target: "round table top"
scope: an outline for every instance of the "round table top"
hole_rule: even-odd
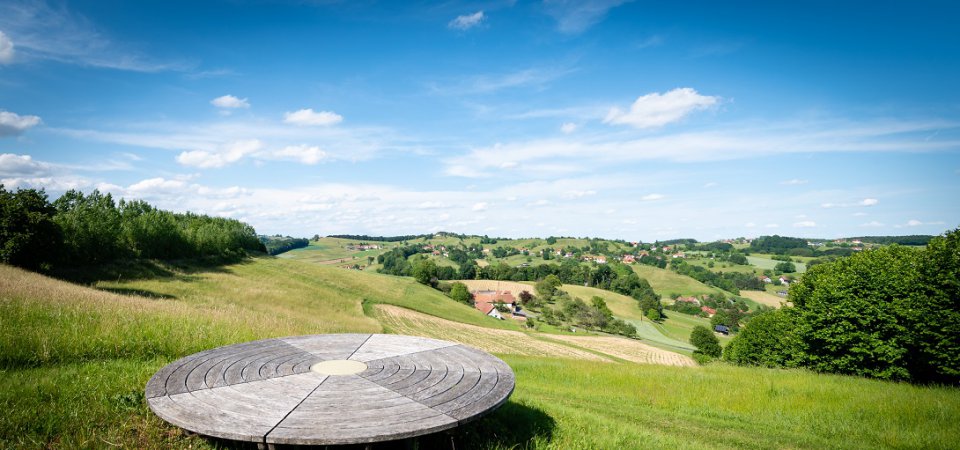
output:
[[[190,355],[161,368],[147,384],[145,395],[151,409],[167,422],[196,433],[220,438],[269,444],[327,445],[366,443],[408,438],[448,429],[477,418],[503,404],[514,390],[514,374],[507,364],[488,353],[456,343],[419,337],[378,334],[330,334],[268,339],[221,347]]]

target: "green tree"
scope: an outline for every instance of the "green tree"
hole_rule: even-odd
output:
[[[456,301],[472,306],[473,306],[474,302],[474,298],[465,284],[458,282],[451,283],[449,296]]]
[[[699,353],[713,358],[717,358],[721,356],[722,350],[718,339],[712,331],[701,325],[696,325],[691,332],[690,342],[698,349],[694,353]]]
[[[651,308],[647,310],[645,314],[650,320],[655,321],[659,321],[663,318],[662,314],[659,310],[654,308]]]
[[[15,192],[6,191],[0,183],[0,261],[29,269],[37,269],[51,266],[56,257],[62,241],[62,234],[53,219],[56,210],[48,201],[44,190],[19,189]]]
[[[788,262],[784,261],[779,263],[775,265],[774,270],[775,272],[784,273],[792,273],[796,272],[796,267],[792,262]]]
[[[906,315],[908,326],[914,331],[910,344],[912,350],[908,355],[908,366],[915,379],[926,381],[957,384],[960,380],[960,229],[956,229],[942,237],[935,237],[929,243],[922,257],[920,267],[924,290],[922,295],[914,297]]]
[[[892,246],[864,252],[811,268],[800,281],[791,287],[790,294],[797,316],[797,335],[801,337],[801,364],[816,371],[867,376],[884,379],[907,380],[911,378],[908,368],[910,345],[916,341],[911,328],[912,306],[925,301],[925,288],[919,269],[922,253],[906,247]]]
[[[724,359],[741,365],[754,365],[768,367],[793,367],[797,365],[799,346],[795,318],[791,309],[769,310],[753,317],[748,324],[724,349],[723,355]]]
[[[558,289],[562,284],[560,278],[555,275],[551,274],[536,283],[535,288],[538,297],[547,302],[551,301]]]
[[[438,272],[436,264],[432,259],[426,259],[426,258],[418,261],[413,265],[411,273],[417,282],[430,286],[435,286],[437,279],[437,272]]]

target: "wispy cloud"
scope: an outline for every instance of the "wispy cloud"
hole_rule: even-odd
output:
[[[641,197],[641,200],[646,201],[650,201],[663,199],[665,196],[661,194],[655,193],[650,193],[652,194],[648,194]]]
[[[631,106],[628,112],[616,107],[612,108],[603,122],[614,124],[627,124],[639,129],[660,127],[680,120],[694,111],[707,109],[719,103],[719,97],[701,95],[691,88],[678,88],[662,94],[658,93],[653,93],[640,96]]]
[[[544,3],[545,11],[556,20],[560,32],[570,34],[581,33],[600,21],[605,17],[609,10],[628,2],[628,0],[546,0]]]
[[[634,138],[621,134],[588,134],[502,143],[474,149],[466,154],[445,159],[447,174],[454,175],[476,173],[508,161],[531,176],[550,176],[595,170],[631,162],[657,160],[680,162],[700,162],[729,160],[797,153],[864,152],[919,152],[952,151],[960,147],[960,141],[941,140],[925,142],[921,136],[924,131],[934,128],[959,129],[960,124],[948,124],[941,121],[881,121],[854,123],[844,121],[810,122],[806,121],[772,122],[766,124],[720,123],[707,130],[665,133]]]
[[[187,166],[191,166],[199,168],[220,168],[239,161],[263,148],[263,143],[255,139],[232,142],[214,151],[200,150],[185,151],[179,154],[176,159],[178,163]]]
[[[7,35],[0,30],[0,64],[8,64],[13,61],[14,56],[15,52],[13,43]]]
[[[794,223],[792,227],[799,228],[813,228],[817,226],[816,222],[807,220],[806,221],[802,221]]]
[[[144,72],[154,72],[170,70],[184,70],[190,67],[188,63],[159,61],[126,44],[118,42],[86,18],[69,10],[66,4],[52,5],[43,0],[31,1],[8,0],[0,3],[0,28],[17,50],[15,60],[42,59],[86,66]]]
[[[574,123],[570,122],[566,122],[561,125],[560,130],[562,133],[566,134],[570,134],[574,132],[578,127],[578,125]]]
[[[809,180],[803,179],[798,179],[794,178],[789,180],[782,181],[778,184],[785,185],[800,185],[807,184]]]
[[[448,27],[452,29],[463,30],[467,30],[473,28],[482,24],[486,17],[482,10],[471,14],[461,15],[452,20],[448,23]]]
[[[879,200],[875,198],[866,198],[857,202],[834,203],[830,202],[821,204],[821,207],[826,209],[833,208],[863,207],[871,207],[879,204]]]
[[[32,115],[19,115],[15,113],[0,110],[0,137],[19,135],[28,129],[33,127],[41,123],[40,117]]]
[[[552,81],[574,72],[576,68],[566,67],[535,67],[497,74],[484,74],[472,76],[453,81],[443,82],[433,82],[428,84],[429,89],[435,94],[446,95],[466,95],[487,94],[507,89],[530,87],[541,89]]]

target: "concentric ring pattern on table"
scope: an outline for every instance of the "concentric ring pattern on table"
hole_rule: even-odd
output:
[[[156,373],[147,384],[145,395],[151,410],[168,422],[195,433],[226,439],[273,444],[330,445],[376,442],[413,437],[448,429],[477,418],[503,404],[515,388],[514,374],[507,364],[490,354],[456,343],[419,337],[378,334],[332,334],[269,339],[227,346],[196,353],[169,364]],[[362,362],[367,368],[355,374],[326,375],[310,369],[319,363],[339,360]]]

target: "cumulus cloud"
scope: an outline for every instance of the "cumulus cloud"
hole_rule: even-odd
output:
[[[592,196],[597,194],[596,190],[575,190],[569,191],[564,193],[561,197],[565,199],[577,199],[589,196]]]
[[[12,62],[14,57],[15,52],[13,42],[7,35],[0,31],[0,64],[8,64]]]
[[[468,30],[482,24],[486,17],[482,10],[471,14],[461,15],[452,20],[448,23],[448,27],[452,29],[463,30]]]
[[[833,208],[845,208],[861,206],[864,207],[869,207],[877,205],[879,202],[879,200],[875,198],[867,198],[855,203],[834,203],[830,202],[822,203],[821,207],[826,209]]]
[[[233,163],[260,150],[263,145],[259,140],[253,139],[232,142],[214,151],[200,150],[186,151],[177,156],[176,161],[183,165],[201,168],[219,168]]]
[[[5,153],[0,155],[0,177],[6,178],[9,177],[30,177],[47,176],[50,172],[50,165],[43,162],[33,160],[30,155],[20,155]]]
[[[226,109],[234,109],[249,108],[250,104],[247,98],[242,99],[228,94],[214,99],[210,101],[211,104],[219,108]]]
[[[871,222],[864,223],[859,226],[863,227],[883,227],[884,225],[883,223],[876,221],[869,221]]]
[[[569,134],[574,132],[578,128],[577,124],[570,122],[566,122],[568,123],[563,123],[560,128],[561,132],[565,134]]]
[[[41,119],[37,116],[29,115],[22,116],[8,111],[0,111],[0,137],[18,135],[30,128],[31,128],[41,123]]]
[[[483,211],[487,209],[488,207],[488,203],[486,202],[478,202],[473,205],[472,210],[475,211]]]
[[[691,88],[678,88],[662,94],[654,93],[641,96],[632,104],[629,111],[624,111],[617,107],[611,109],[604,120],[604,123],[629,125],[641,129],[661,127],[670,123],[678,121],[694,111],[708,109],[719,103],[719,97],[701,95]]]
[[[315,112],[311,107],[293,112],[286,112],[284,116],[284,122],[301,126],[329,126],[337,124],[343,121],[343,117],[335,112],[325,111]]]
[[[267,156],[274,159],[279,159],[299,161],[304,164],[313,165],[318,163],[328,158],[327,153],[322,150],[317,146],[298,145],[296,146],[287,146],[281,149],[270,152]]]
[[[938,221],[924,222],[916,219],[912,219],[907,221],[905,225],[895,225],[895,228],[910,227],[915,227],[929,225],[943,225],[946,223],[942,221]]]
[[[817,224],[813,221],[808,221],[802,221],[794,223],[793,226],[797,228],[813,228],[817,226]]]
[[[867,207],[876,205],[879,203],[878,199],[872,198],[867,198],[862,200],[859,204],[861,206],[867,206]]]
[[[662,199],[664,198],[664,195],[656,193],[650,193],[652,194],[648,194],[641,197],[641,200],[646,201],[650,201]]]

